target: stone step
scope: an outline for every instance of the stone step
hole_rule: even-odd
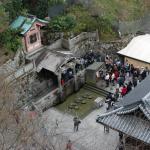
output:
[[[103,89],[97,87],[93,85],[87,84],[85,84],[83,88],[96,93],[101,95],[105,97],[107,96],[109,92]]]

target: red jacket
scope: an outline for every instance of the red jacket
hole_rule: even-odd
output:
[[[116,82],[119,76],[119,72],[117,71],[114,72],[115,76],[115,80]]]
[[[127,88],[125,87],[123,87],[121,93],[122,97],[123,96],[127,93]]]

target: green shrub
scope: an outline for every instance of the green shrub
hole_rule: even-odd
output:
[[[15,52],[19,49],[17,48],[20,48],[22,44],[21,42],[21,39],[19,35],[20,31],[18,30],[13,30],[9,28],[8,29],[1,33],[0,34],[0,45],[1,45],[5,48],[11,51]]]
[[[70,29],[72,29],[76,26],[76,22],[75,17],[70,15],[65,15],[67,16],[59,16],[52,19],[49,24],[49,28],[51,32],[67,32],[72,30]]]

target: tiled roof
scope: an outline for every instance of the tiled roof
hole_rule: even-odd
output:
[[[142,101],[140,104],[128,106],[121,107],[117,109],[112,111],[105,114],[103,114],[97,118],[97,122],[110,127],[111,128],[124,133],[149,144],[150,144],[150,107],[144,103]],[[130,113],[141,110],[147,119],[145,119],[137,117]]]
[[[128,46],[118,52],[118,54],[119,54],[129,57],[139,60],[149,63],[150,63],[150,49],[149,51],[150,47],[150,34],[144,34],[146,35],[141,35],[133,38],[129,44],[127,45]]]
[[[117,113],[118,115],[127,114],[131,113],[138,109],[139,109],[139,105],[136,106],[132,108],[126,108],[125,110],[125,108],[118,112]]]
[[[147,118],[148,119],[150,120],[150,108],[144,105],[140,104],[139,107],[140,109],[144,114]]]
[[[122,106],[121,106],[117,109],[107,113],[103,114],[97,118],[97,122],[110,127],[111,128],[124,133],[125,134],[129,135],[146,143],[150,144],[150,76],[148,76],[145,80],[140,83],[137,87],[126,96],[125,96],[123,100],[124,102]],[[145,115],[146,119],[138,117],[133,115],[132,112],[137,112],[135,111],[140,111]]]
[[[48,70],[56,74],[58,74],[58,72],[63,65],[64,64],[68,61],[72,59],[72,57],[67,55],[67,56],[63,54],[58,52],[59,51],[55,52],[50,51],[46,51],[44,52],[37,58],[36,62],[37,72],[40,72],[43,68]]]
[[[111,128],[119,131],[126,134],[131,136],[132,137],[142,141],[146,143],[150,144],[150,122],[146,120],[142,120],[142,119],[135,116],[129,115],[120,115],[112,114],[107,116],[101,117],[100,116],[97,120],[98,123],[103,123],[101,124],[106,125]]]
[[[123,107],[122,110],[116,112],[117,115],[120,115],[129,114],[133,112],[138,111],[138,109],[142,111],[147,119],[150,120],[150,108],[146,105],[144,103],[140,103],[142,104],[135,105],[131,107]]]
[[[18,18],[11,23],[10,27],[13,29],[21,29],[21,34],[24,35],[32,26],[35,21],[37,21],[43,23],[49,23],[47,21],[39,19],[35,17],[29,17],[19,16]]]
[[[61,66],[65,60],[65,58],[58,55],[54,53],[49,52],[45,52],[46,55],[44,57],[40,62],[37,67],[37,70],[38,72],[43,68],[53,72],[56,73],[56,72],[60,65]]]
[[[141,103],[139,102],[144,101],[148,103],[150,100],[148,100],[149,97],[148,96],[150,92],[150,75],[148,76],[139,84],[128,94],[123,98],[122,103],[123,101],[123,106],[127,106],[132,104]]]

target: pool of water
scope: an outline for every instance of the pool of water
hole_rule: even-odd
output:
[[[82,88],[81,90],[76,93],[75,93],[70,96],[62,103],[56,106],[57,109],[63,112],[66,112],[73,115],[73,116],[77,116],[82,119],[88,115],[88,114],[94,110],[94,100],[98,97],[102,97],[102,96],[93,92],[86,90]]]

